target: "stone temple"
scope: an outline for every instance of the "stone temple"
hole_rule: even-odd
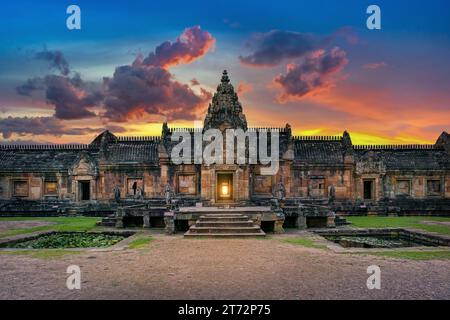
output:
[[[246,116],[225,70],[204,120],[204,128],[174,129],[163,123],[161,137],[119,137],[108,131],[102,133],[88,145],[1,145],[0,150],[0,214],[5,216],[24,215],[66,215],[77,214],[103,216],[103,224],[120,227],[136,226],[165,228],[168,233],[191,230],[187,233],[261,233],[260,227],[267,232],[282,232],[284,228],[331,227],[343,221],[340,217],[348,215],[450,215],[450,135],[444,131],[433,145],[354,145],[348,132],[344,131],[341,136],[293,136],[291,128],[287,123],[283,128],[248,128]],[[192,135],[213,128],[223,130],[230,128],[248,130],[258,133],[268,129],[279,131],[279,170],[274,176],[261,175],[261,164],[173,164],[170,155],[175,142],[171,141],[172,134],[178,130],[187,131]],[[222,230],[213,226],[223,226],[219,217],[234,223],[233,228]]]

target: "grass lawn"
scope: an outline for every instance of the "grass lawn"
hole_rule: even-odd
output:
[[[324,249],[328,248],[324,245],[315,243],[315,242],[313,239],[301,237],[294,237],[296,238],[291,238],[283,240],[285,242],[292,244],[300,245],[306,247],[320,249]]]
[[[22,234],[32,233],[32,232],[52,230],[64,232],[65,231],[88,231],[94,229],[96,225],[96,222],[102,218],[94,217],[41,217],[37,218],[33,217],[18,217],[16,218],[0,218],[0,222],[3,221],[10,221],[33,220],[46,221],[53,222],[54,224],[45,226],[41,226],[29,228],[25,228],[11,229],[6,231],[0,232],[0,238]]]
[[[351,216],[346,219],[353,224],[350,226],[361,228],[384,228],[388,227],[409,228],[421,229],[426,231],[439,233],[441,234],[450,235],[450,226],[435,224],[437,225],[424,224],[423,221],[444,222],[450,222],[450,217],[439,217],[419,216],[397,217],[382,217],[360,216]]]
[[[150,242],[154,240],[154,238],[150,236],[142,236],[132,241],[128,244],[128,248],[132,249],[136,249],[145,248]]]

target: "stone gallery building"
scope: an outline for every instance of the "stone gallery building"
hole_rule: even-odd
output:
[[[262,175],[260,164],[174,164],[170,156],[174,143],[171,138],[173,132],[181,130],[194,134],[212,128],[223,130],[228,128],[248,130],[258,133],[269,128],[247,128],[247,121],[237,95],[225,71],[205,117],[203,129],[173,129],[164,123],[160,137],[119,137],[108,131],[102,133],[88,145],[2,145],[0,151],[0,213],[67,214],[79,213],[97,215],[119,214],[130,224],[142,223],[146,226],[164,226],[163,213],[167,211],[166,198],[176,199],[177,205],[175,223],[177,228],[186,229],[205,211],[238,208],[255,218],[266,230],[277,229],[276,221],[281,219],[285,227],[312,226],[325,216],[330,224],[330,216],[358,214],[398,215],[419,214],[450,215],[450,135],[444,131],[433,145],[353,145],[348,131],[339,136],[293,136],[290,125],[276,129],[279,134],[279,171],[274,175]],[[279,190],[278,205],[271,202]],[[282,214],[275,214],[278,209]]]

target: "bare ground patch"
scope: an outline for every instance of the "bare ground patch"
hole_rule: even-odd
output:
[[[150,299],[450,299],[450,260],[410,261],[358,254],[341,254],[328,250],[309,248],[281,241],[285,236],[274,236],[267,240],[249,239],[185,239],[180,236],[169,237],[156,234],[152,243],[139,250],[103,251],[89,251],[83,254],[66,256],[49,260],[37,259],[24,255],[0,255],[0,298],[5,299]],[[66,289],[66,267],[71,264],[80,265],[82,272],[82,289],[73,291]],[[380,265],[382,272],[382,290],[367,290],[367,267],[373,264]]]
[[[35,227],[46,226],[55,224],[56,223],[48,221],[32,220],[28,220],[6,221],[1,221],[0,219],[0,232],[2,232],[14,229],[26,229]]]

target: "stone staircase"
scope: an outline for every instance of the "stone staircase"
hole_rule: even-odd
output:
[[[235,213],[216,213],[212,214],[207,214],[200,216],[195,225],[191,226],[189,230],[183,235],[186,237],[219,237],[223,238],[230,237],[265,237],[265,233],[261,230],[260,226],[256,225],[247,215]]]

